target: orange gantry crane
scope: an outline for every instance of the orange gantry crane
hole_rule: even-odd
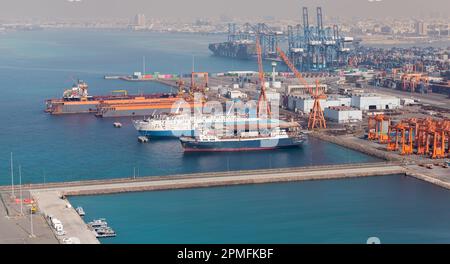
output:
[[[389,128],[390,118],[382,114],[376,114],[378,115],[368,117],[368,139],[371,140],[379,140],[379,142],[383,144],[388,143],[389,139]]]
[[[413,154],[414,146],[413,148],[414,139],[413,135],[414,127],[408,123],[401,122],[396,125],[389,126],[387,150],[391,151],[395,151],[400,150],[400,155],[406,155]],[[392,131],[394,131],[395,136],[395,140],[393,140]]]
[[[305,85],[309,94],[311,95],[314,100],[314,105],[310,112],[308,122],[308,129],[326,128],[326,122],[324,116],[323,110],[320,104],[320,100],[323,100],[327,98],[322,88],[320,88],[318,80],[317,79],[314,91],[312,88],[297,69],[290,61],[285,53],[277,46],[277,51],[280,57],[294,74],[300,83],[301,84]]]
[[[389,125],[388,131],[387,150],[390,151],[397,151],[399,148],[399,135],[400,131],[398,123],[397,125]],[[396,134],[394,135],[396,136],[392,136],[392,133]],[[394,142],[393,140],[394,138]]]
[[[403,155],[408,155],[413,153],[413,128],[410,124],[406,124],[402,123],[400,128],[401,130],[401,152],[399,152]]]
[[[262,50],[259,38],[257,35],[256,40],[256,47],[257,55],[259,78],[260,89],[260,93],[257,104],[257,115],[259,118],[261,113],[260,110],[261,104],[264,104],[266,108],[266,113],[269,119],[270,117],[271,119],[271,110],[269,102],[267,101],[266,92],[265,81],[263,65],[262,60]]]
[[[428,90],[429,80],[428,76],[425,76],[421,73],[406,73],[401,76],[403,90],[406,91],[409,89],[410,93],[414,93],[417,87],[421,82]]]
[[[401,120],[397,125],[389,125],[387,145],[387,150],[391,151],[395,151],[399,150],[402,155],[407,155],[411,154],[424,155],[434,159],[445,158],[450,156],[450,120],[440,120],[429,118],[412,118]]]

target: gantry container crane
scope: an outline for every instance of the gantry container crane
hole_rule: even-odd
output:
[[[400,150],[400,154],[405,155],[415,154],[427,156],[434,159],[445,158],[450,156],[450,120],[446,119],[442,120],[433,119],[429,117],[427,118],[411,118],[401,120],[398,124],[389,126],[388,134],[387,147],[387,151],[395,151]],[[369,133],[373,138],[378,133],[370,132]],[[375,116],[370,119],[375,121]]]

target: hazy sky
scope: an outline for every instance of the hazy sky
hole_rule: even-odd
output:
[[[223,15],[246,18],[269,16],[276,18],[300,18],[300,7],[305,5],[312,9],[319,5],[323,7],[324,15],[331,16],[372,17],[401,17],[438,16],[443,17],[450,16],[450,0],[383,0],[379,2],[366,0],[253,0],[81,0],[81,2],[69,2],[69,0],[0,0],[0,19],[23,18],[29,17],[36,18],[69,18],[73,19],[80,18],[129,18],[138,13],[143,13],[149,18],[178,18],[186,19],[216,17]]]

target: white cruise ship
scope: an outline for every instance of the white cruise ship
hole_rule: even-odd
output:
[[[221,115],[203,114],[198,116],[194,115],[180,114],[170,114],[168,115],[157,115],[141,120],[134,120],[133,123],[140,135],[148,137],[170,137],[195,136],[195,130],[202,127],[215,127],[234,126],[238,125],[242,126],[247,125],[254,125],[258,124],[266,125],[270,124],[275,125],[284,123],[286,122],[276,119],[266,119],[254,117],[250,117],[246,115]]]

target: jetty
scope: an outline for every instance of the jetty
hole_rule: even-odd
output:
[[[300,181],[307,180],[333,179],[372,176],[396,174],[401,174],[406,172],[406,168],[397,162],[377,162],[373,163],[366,163],[335,165],[314,166],[271,169],[216,172],[186,174],[162,176],[155,176],[135,177],[111,179],[99,180],[93,180],[24,185],[22,189],[37,192],[55,191],[67,196],[105,194],[141,191],[163,190],[206,187],[248,184]],[[0,186],[0,190],[8,190],[9,186]]]
[[[37,203],[41,214],[56,217],[63,223],[66,233],[65,237],[58,237],[61,244],[67,237],[80,243],[100,243],[94,234],[70,204],[66,197],[81,195],[95,195],[130,192],[164,190],[170,190],[190,188],[200,188],[220,186],[228,186],[246,184],[257,184],[314,180],[337,179],[391,175],[401,175],[410,176],[446,188],[450,189],[450,177],[446,168],[436,168],[432,170],[415,164],[407,164],[400,162],[376,162],[368,163],[330,165],[272,169],[217,172],[200,173],[160,176],[132,177],[115,179],[93,180],[22,185],[22,189],[28,191]],[[6,194],[11,190],[11,186],[0,186],[0,192]]]

